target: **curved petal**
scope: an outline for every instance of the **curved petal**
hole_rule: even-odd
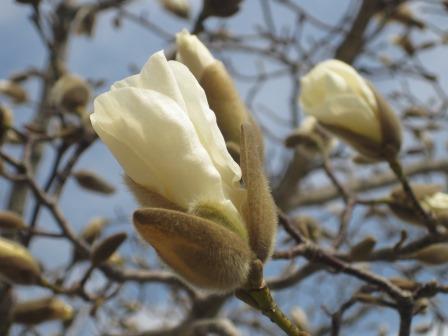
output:
[[[380,126],[376,118],[369,105],[364,101],[353,95],[343,95],[341,96],[336,96],[329,99],[319,106],[312,108],[305,108],[305,112],[315,117],[323,123],[342,127],[369,138],[377,142],[381,142],[381,131]]]
[[[224,138],[217,125],[216,119],[215,115],[208,105],[206,96],[204,91],[195,78],[185,65],[175,61],[170,61],[169,65],[176,79],[184,100],[187,103],[186,110],[190,119],[194,125],[201,142],[209,154],[216,167],[225,181],[229,183],[234,182],[238,182],[241,178],[241,169],[228,152],[226,147]]]
[[[176,79],[169,66],[163,51],[159,51],[151,56],[145,64],[139,74],[128,77],[120,81],[116,82],[112,85],[111,90],[114,90],[126,87],[142,88],[143,89],[153,90],[169,97],[178,103],[181,108],[185,110],[185,103],[182,97],[182,95],[178,87]]]
[[[164,196],[169,200],[185,208],[189,207],[192,202],[203,200],[220,202],[225,202],[222,180],[206,151],[199,141],[194,127],[188,117],[173,100],[155,91],[128,87],[107,92],[99,96],[95,101],[95,113],[91,115],[92,124],[95,130],[113,153],[129,177],[137,183]]]
[[[214,62],[216,61],[215,59],[206,46],[198,39],[196,35],[192,35],[186,30],[184,30],[176,35],[176,42],[177,50],[176,59],[180,62],[186,65],[197,79],[200,80],[205,69]]]

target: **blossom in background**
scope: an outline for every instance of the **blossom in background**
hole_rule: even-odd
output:
[[[315,117],[320,124],[340,138],[348,143],[364,156],[375,159],[385,159],[397,155],[401,146],[401,129],[399,121],[388,105],[371,84],[365,80],[349,65],[337,60],[327,60],[317,65],[305,76],[301,80],[301,93],[299,99],[300,104],[304,112]]]
[[[205,93],[196,79],[186,66],[176,61],[167,61],[162,51],[150,57],[140,73],[115,83],[110,90],[96,98],[91,119],[93,128],[112,152],[125,171],[128,184],[143,207],[134,213],[134,223],[141,236],[153,246],[164,261],[189,282],[200,287],[227,291],[243,285],[247,278],[251,261],[258,258],[265,262],[272,249],[273,233],[266,239],[261,239],[258,248],[253,247],[251,235],[256,231],[251,223],[261,226],[267,221],[275,221],[275,208],[264,177],[259,175],[261,168],[251,167],[255,163],[261,167],[260,158],[252,153],[258,153],[253,142],[251,128],[247,126],[242,162],[243,172],[227,151],[225,141],[216,121],[215,115],[208,105]],[[252,215],[254,206],[249,196],[255,192],[250,186],[255,184],[265,191],[255,191],[265,198],[264,208],[271,208],[271,213],[267,219]],[[239,185],[242,176],[250,176],[245,179],[246,190]]]

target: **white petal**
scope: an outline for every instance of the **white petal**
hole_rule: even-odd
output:
[[[187,67],[180,63],[175,61],[170,61],[169,65],[172,71],[175,76],[180,90],[186,103],[186,111],[195,128],[199,138],[202,144],[207,151],[215,166],[221,175],[227,191],[231,193],[230,197],[236,202],[234,195],[240,189],[239,182],[241,178],[241,169],[230,155],[226,147],[224,138],[217,125],[215,113],[209,108],[205,92]]]
[[[341,61],[337,60],[329,60],[322,63],[325,66],[331,71],[333,71],[341,76],[345,79],[352,90],[365,98],[372,107],[373,109],[377,109],[377,105],[375,97],[372,91],[369,87],[366,82],[353,67]]]
[[[327,100],[320,105],[312,108],[305,108],[304,111],[318,119],[320,122],[347,129],[353,132],[364,136],[377,142],[380,142],[382,137],[380,126],[377,120],[371,110],[371,108],[365,101],[354,95],[342,95],[327,99]]]
[[[111,90],[127,87],[143,88],[144,89],[153,90],[169,97],[178,103],[181,108],[185,110],[185,104],[175,78],[169,66],[163,51],[159,51],[150,57],[143,67],[140,73],[126,78],[113,84]]]
[[[191,35],[188,31],[184,30],[176,35],[176,42],[177,50],[176,59],[186,65],[196,78],[200,81],[202,74],[206,67],[215,62],[215,59],[206,46],[198,39],[196,35]]]
[[[95,101],[95,113],[91,115],[92,124],[95,130],[114,155],[124,169],[127,175],[137,183],[159,193],[168,199],[185,208],[189,207],[192,202],[207,201],[225,202],[222,182],[219,174],[199,140],[192,124],[188,117],[173,100],[157,92],[149,90],[128,87],[110,91],[99,96]]]

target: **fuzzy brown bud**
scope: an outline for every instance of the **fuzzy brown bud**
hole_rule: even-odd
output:
[[[241,237],[224,227],[207,219],[177,211],[153,208],[138,209],[134,214],[133,219],[136,229],[145,240],[155,248],[158,254],[169,266],[190,283],[196,286],[222,292],[228,292],[240,287],[247,281],[251,261],[254,257],[247,244]]]
[[[65,111],[70,113],[83,114],[84,110],[90,99],[90,86],[85,80],[78,76],[73,74],[66,74],[59,78],[52,88],[50,94],[50,100],[56,107],[61,108]]]
[[[29,285],[37,283],[41,277],[41,271],[39,265],[31,255],[28,250],[21,245],[15,242],[0,237],[0,277],[13,284],[18,284]]]
[[[26,225],[24,222],[22,217],[15,213],[11,211],[0,211],[0,229],[14,230],[18,230],[22,229],[26,227]]]
[[[448,243],[436,243],[422,249],[416,252],[409,255],[408,258],[417,260],[430,265],[437,265],[444,264],[448,262]]]
[[[49,298],[42,298],[34,300],[25,301],[17,303],[13,308],[12,319],[14,323],[19,323],[29,325],[34,325],[53,320],[60,320],[64,321],[72,319],[74,315],[73,308],[58,298],[51,297]]]
[[[354,260],[361,260],[367,257],[373,250],[375,246],[377,241],[374,237],[370,236],[367,236],[362,240],[351,248],[350,253],[351,258]]]
[[[85,170],[80,170],[72,174],[79,185],[88,190],[91,191],[107,195],[115,193],[115,188],[105,180],[93,172]]]
[[[116,251],[127,238],[127,233],[116,233],[106,238],[100,242],[96,244],[93,248],[91,258],[92,264],[97,266],[107,261]]]

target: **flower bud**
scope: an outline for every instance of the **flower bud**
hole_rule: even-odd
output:
[[[260,154],[257,130],[252,124],[243,124],[241,132],[241,167],[244,181],[247,191],[247,195],[246,202],[243,206],[243,210],[249,235],[250,245],[258,258],[264,263],[272,253],[277,225],[277,208],[270,192],[268,182],[264,174]]]
[[[0,144],[3,144],[2,143],[5,138],[9,128],[13,125],[13,119],[14,121],[13,115],[10,109],[5,106],[0,104]]]
[[[435,243],[416,252],[408,256],[409,259],[414,259],[430,265],[437,265],[444,264],[448,262],[448,243]]]
[[[21,104],[25,103],[28,99],[28,97],[27,93],[24,89],[19,83],[9,80],[0,80],[0,94],[2,94],[10,98],[13,102],[17,104]]]
[[[388,205],[391,211],[402,220],[411,224],[422,226],[423,225],[420,218],[407,194],[400,185],[391,191],[390,198],[391,199]],[[425,210],[432,211],[430,206],[427,200],[439,193],[441,190],[440,186],[432,184],[412,184],[412,188],[417,199]],[[433,202],[436,209],[438,202],[436,197],[436,202]],[[438,212],[442,216],[443,210]],[[433,215],[437,216],[436,210]]]
[[[192,35],[186,30],[184,30],[176,34],[176,45],[177,49],[176,60],[186,65],[196,78],[199,82],[201,80],[203,73],[207,67],[216,62],[216,60],[205,45],[198,39],[196,35]]]
[[[246,243],[240,236],[220,225],[209,220],[177,211],[153,208],[137,209],[133,217],[135,227],[142,237],[155,248],[160,257],[182,277],[195,286],[212,290],[228,292],[242,286],[246,281],[249,273],[250,263],[253,256]]]
[[[97,238],[99,238],[106,225],[108,224],[108,220],[105,218],[99,217],[95,217],[97,218],[94,218],[86,225],[81,234],[81,238],[87,242],[90,246]]]
[[[161,0],[161,2],[164,8],[171,13],[181,18],[185,18],[185,19],[189,18],[190,14],[190,10],[191,10],[189,2],[186,0]]]
[[[203,15],[208,16],[225,17],[229,17],[235,14],[239,11],[242,0],[228,0],[224,1],[216,0],[204,0],[203,5]]]
[[[27,249],[15,242],[0,237],[0,277],[13,284],[31,285],[36,283],[40,280],[41,272],[39,264],[36,262]]]
[[[53,320],[59,320],[66,321],[72,319],[74,315],[74,311],[72,307],[61,300],[54,297],[44,298],[20,302],[13,307],[13,317],[12,319],[14,323],[19,323],[29,325],[34,325]]]
[[[115,193],[115,187],[95,173],[90,171],[84,170],[80,170],[72,174],[76,180],[78,184],[87,190],[107,195]]]
[[[83,113],[85,108],[89,101],[90,97],[90,86],[85,80],[78,76],[73,74],[65,74],[59,78],[53,86],[50,93],[50,102],[57,107],[62,109],[66,112],[79,114]]]
[[[417,282],[404,278],[397,277],[393,277],[393,278],[388,279],[391,283],[397,286],[402,289],[410,291],[414,291],[420,287],[420,284]]]
[[[11,211],[0,211],[0,229],[15,230],[25,229],[26,225],[24,222],[22,217],[15,213]]]
[[[361,260],[369,256],[369,255],[373,250],[375,246],[377,241],[374,237],[370,236],[367,236],[362,240],[351,248],[350,253],[351,258],[354,260]]]
[[[106,238],[100,242],[95,245],[92,250],[91,260],[92,264],[96,266],[100,265],[108,260],[116,251],[127,238],[127,233],[116,233]]]
[[[301,81],[301,91],[299,102],[305,113],[314,116],[322,126],[349,144],[361,154],[367,157],[378,160],[388,160],[397,155],[400,149],[402,139],[400,122],[390,107],[372,85],[365,80],[349,65],[337,60],[329,60],[316,65]]]
[[[242,123],[249,121],[250,117],[242,100],[234,84],[232,79],[222,63],[215,59],[207,48],[195,35],[191,35],[185,30],[176,35],[177,54],[176,58],[190,69],[200,83],[206,94],[208,103],[213,112],[215,113],[218,125],[226,141],[236,144],[240,143],[240,132]],[[261,134],[259,137],[262,142]]]

